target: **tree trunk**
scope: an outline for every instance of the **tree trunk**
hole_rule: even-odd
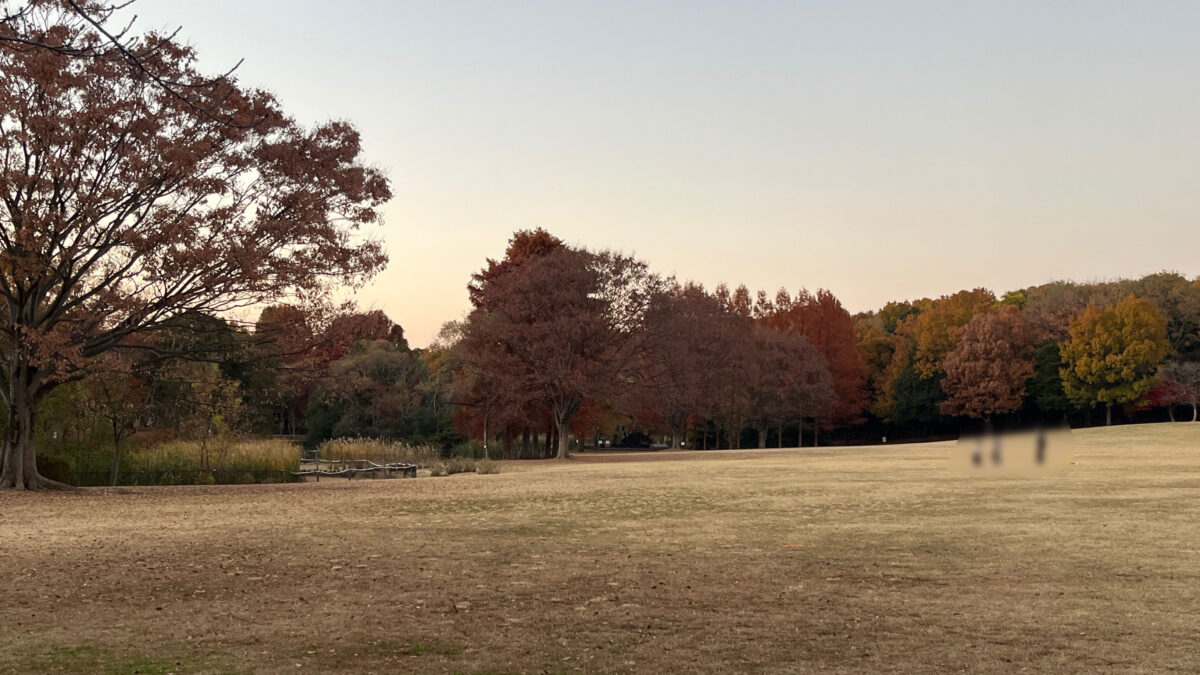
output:
[[[819,447],[819,420],[814,419],[814,447]]]
[[[702,449],[707,451],[708,447],[708,429],[707,422],[701,433],[702,435]]]
[[[558,424],[557,433],[557,455],[556,459],[561,460],[566,460],[570,458],[569,447],[569,440],[570,436],[569,429],[569,424],[567,420],[560,420]]]
[[[1167,405],[1170,421],[1173,423],[1177,421],[1174,412],[1174,406],[1172,403]]]
[[[1112,404],[1106,404],[1106,426],[1111,426],[1112,422],[1112,414],[1111,416]]]
[[[800,421],[798,423],[798,434],[797,447],[803,447],[803,418],[800,418]]]
[[[781,422],[778,426],[777,444],[777,448],[783,448],[783,425]]]
[[[489,460],[489,450],[488,421],[488,413],[485,411],[483,422],[483,440],[484,458]]]
[[[42,476],[37,471],[35,455],[34,432],[34,423],[40,399],[37,393],[31,391],[31,381],[36,381],[37,374],[27,367],[20,367],[17,375],[9,383],[9,390],[6,398],[9,404],[9,428],[0,449],[0,489],[34,490],[43,489],[74,489],[69,486]]]
[[[1197,418],[1198,407],[1196,403],[1192,403],[1193,412],[1193,416],[1192,421],[1195,422],[1197,421],[1198,417]]]
[[[763,426],[757,429],[758,435],[758,449],[766,449],[768,429],[764,426]]]
[[[117,425],[114,421],[113,425],[114,445],[114,450],[113,459],[110,472],[109,482],[110,486],[116,486],[118,480],[120,464],[120,436],[117,429]]]

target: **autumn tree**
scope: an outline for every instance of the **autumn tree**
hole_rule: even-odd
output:
[[[967,416],[989,420],[991,416],[1015,411],[1021,406],[1027,382],[1034,373],[1033,348],[1028,327],[1019,309],[1010,305],[999,312],[978,314],[968,322],[958,334],[958,342],[945,358],[945,375],[941,385],[948,397],[939,404],[944,414]]]
[[[453,385],[457,407],[454,417],[457,425],[467,433],[480,435],[483,440],[485,455],[489,454],[489,440],[499,435],[506,446],[513,435],[522,435],[522,452],[526,457],[531,453],[532,429],[552,425],[550,414],[537,392],[520,390],[505,385],[503,374],[476,360],[485,357],[479,350],[467,349],[467,345],[456,338],[461,348],[454,351],[455,375]],[[490,283],[518,269],[525,263],[545,256],[564,247],[561,240],[542,228],[531,230],[519,230],[510,237],[503,258],[497,260],[489,258],[484,268],[472,276],[467,288],[472,307],[482,309],[487,300],[486,289]],[[548,445],[554,430],[545,428]],[[461,332],[462,325],[455,328]]]
[[[946,398],[939,385],[945,373],[944,366],[945,356],[954,348],[957,331],[977,314],[992,309],[996,299],[990,291],[981,288],[940,297],[934,301],[924,297],[911,303],[889,303],[880,314],[885,328],[892,324],[895,328],[884,333],[891,336],[891,360],[876,380],[876,397],[871,406],[872,413],[888,421],[900,423],[904,420],[930,422],[937,416],[938,410],[926,410],[927,405],[935,405]],[[918,385],[908,381],[909,371],[927,382]],[[903,409],[898,415],[897,404]]]
[[[379,270],[387,260],[379,243],[358,235],[361,226],[377,221],[376,208],[391,196],[384,176],[359,162],[359,136],[349,124],[331,121],[308,131],[286,116],[268,93],[241,87],[230,77],[205,78],[198,70],[195,50],[159,35],[132,41],[131,45],[154,44],[144,55],[149,68],[173,81],[194,83],[187,100],[173,94],[143,70],[130,68],[121,51],[100,46],[92,58],[72,58],[55,50],[0,47],[0,293],[7,309],[0,316],[0,371],[10,424],[0,455],[0,487],[34,488],[60,486],[37,473],[33,429],[39,405],[55,387],[84,375],[94,357],[124,345],[136,335],[166,326],[188,311],[215,314],[284,297],[309,297],[326,292],[333,283],[357,283]],[[14,17],[5,28],[47,43],[104,44],[96,28],[59,3],[41,3],[37,14]]]
[[[514,270],[528,260],[543,257],[565,246],[561,240],[542,228],[531,230],[518,230],[510,238],[503,258],[498,261],[488,257],[485,268],[473,275],[468,286],[468,294],[473,306],[478,307],[485,301],[485,293],[488,283]]]
[[[1106,424],[1111,426],[1113,405],[1133,403],[1143,397],[1154,385],[1162,362],[1169,352],[1165,317],[1149,300],[1128,295],[1111,308],[1090,305],[1069,324],[1068,337],[1060,346],[1064,365],[1061,372],[1065,393],[1079,405],[1103,404],[1106,409]]]
[[[587,398],[609,398],[621,392],[641,356],[644,309],[660,285],[641,262],[627,256],[560,247],[544,256],[532,257],[508,272],[490,279],[481,289],[475,309],[468,317],[460,343],[468,361],[479,365],[480,375],[492,386],[510,391],[529,392],[550,409],[558,439],[558,458],[568,459],[570,427],[576,413]]]
[[[1153,404],[1167,407],[1172,421],[1175,421],[1174,407],[1178,405],[1189,405],[1192,409],[1192,422],[1197,421],[1200,404],[1200,362],[1171,360],[1163,366],[1161,381],[1150,391],[1150,399]]]
[[[804,418],[816,419],[826,414],[835,403],[836,393],[827,358],[800,333],[780,331],[758,324],[754,329],[744,380],[747,391],[751,425],[758,433],[758,447],[765,448],[769,429],[797,419],[802,430]]]
[[[1200,353],[1200,284],[1194,283],[1177,272],[1161,272],[1133,280],[1120,281],[1114,284],[1122,296],[1128,294],[1149,300],[1162,312],[1166,320],[1168,343],[1174,353],[1185,357]]]
[[[881,419],[887,417],[888,396],[886,391],[887,381],[887,370],[893,358],[897,345],[895,336],[886,332],[884,318],[878,313],[866,313],[855,316],[855,331],[859,351],[863,358],[867,370],[866,386],[869,396],[868,411]]]
[[[144,376],[136,371],[135,365],[124,355],[110,352],[104,355],[103,367],[95,369],[83,382],[84,393],[83,400],[84,409],[100,417],[109,424],[113,446],[113,457],[110,467],[109,484],[116,486],[120,472],[122,443],[135,431],[136,423],[146,410],[150,388]]]
[[[929,378],[944,370],[944,358],[954,347],[957,328],[965,325],[975,316],[992,308],[996,301],[995,296],[988,289],[979,288],[969,291],[963,291],[937,299],[928,310],[921,313],[913,324],[911,334],[915,344],[911,363],[922,378]]]
[[[380,309],[364,312],[343,312],[334,317],[318,338],[315,347],[318,359],[327,364],[337,360],[347,354],[358,341],[384,341],[404,350],[408,350],[408,344],[402,327],[394,322]]]
[[[802,290],[793,297],[781,289],[770,302],[765,297],[758,303],[760,320],[766,325],[779,330],[803,335],[826,359],[834,391],[834,402],[829,408],[826,420],[838,425],[855,424],[862,421],[861,414],[868,404],[867,383],[868,367],[859,346],[854,319],[830,291],[820,288],[815,294]]]
[[[309,313],[293,305],[280,304],[266,307],[261,312],[253,327],[254,334],[258,340],[257,350],[261,358],[276,370],[275,388],[270,400],[265,402],[273,407],[274,434],[297,434],[305,423],[305,412],[319,372],[316,350],[316,337]]]
[[[650,299],[645,318],[646,345],[643,372],[646,384],[641,389],[647,399],[647,405],[655,410],[670,430],[674,447],[678,447],[689,421],[694,415],[710,413],[717,403],[711,383],[736,378],[741,354],[735,345],[740,333],[749,329],[749,320],[732,314],[722,302],[695,284],[673,284]]]

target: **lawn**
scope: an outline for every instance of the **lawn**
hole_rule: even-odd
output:
[[[8,671],[136,672],[527,672],[769,672],[961,670],[1151,671],[1200,669],[1200,424],[1184,423],[1075,431],[1075,462],[1062,473],[1035,478],[963,477],[946,469],[953,443],[768,451],[661,453],[505,464],[500,475],[275,485],[89,490],[76,494],[0,494],[0,564],[6,579],[0,609],[0,669]]]

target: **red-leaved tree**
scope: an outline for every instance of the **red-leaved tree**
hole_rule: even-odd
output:
[[[643,368],[646,384],[641,390],[645,398],[645,405],[657,413],[671,432],[673,446],[678,448],[690,419],[699,414],[709,414],[718,404],[718,389],[712,383],[733,381],[740,376],[740,334],[749,329],[749,320],[731,313],[722,301],[693,284],[681,285],[674,284],[651,300],[646,316],[646,360]]]
[[[517,403],[529,395],[551,410],[558,437],[558,458],[567,459],[571,422],[587,398],[610,399],[620,394],[634,377],[644,343],[643,318],[648,299],[656,293],[659,285],[643,263],[627,256],[559,247],[544,256],[531,258],[507,273],[494,277],[482,286],[474,311],[468,316],[459,345],[464,361],[472,364],[485,388],[481,393]]]
[[[776,296],[773,302],[761,301],[758,313],[761,321],[770,328],[802,334],[826,358],[834,392],[834,402],[823,419],[836,425],[848,425],[860,422],[868,401],[866,385],[868,372],[866,363],[858,345],[858,339],[853,318],[830,291],[821,288],[814,294],[801,290],[794,298],[782,289]]]
[[[1186,405],[1191,407],[1192,411],[1191,421],[1197,421],[1200,408],[1200,362],[1175,361],[1164,363],[1160,381],[1148,394],[1149,402],[1154,405],[1167,407],[1171,420],[1175,421],[1174,407],[1178,405]]]
[[[192,48],[159,36],[127,40],[126,45],[154,44],[134,69],[119,48],[63,3],[38,3],[36,11],[12,18],[6,29],[44,44],[92,45],[93,54],[81,59],[55,50],[0,43],[0,299],[0,374],[10,422],[0,455],[0,487],[35,488],[57,485],[37,472],[33,432],[39,405],[57,385],[82,376],[95,356],[127,345],[133,336],[166,326],[185,313],[214,314],[282,298],[320,296],[336,283],[359,283],[387,262],[380,245],[358,233],[362,225],[377,221],[377,208],[391,196],[387,179],[360,161],[359,135],[347,122],[332,122],[306,130],[284,114],[269,93],[240,87],[232,78],[203,76]],[[183,98],[160,83],[194,83]]]

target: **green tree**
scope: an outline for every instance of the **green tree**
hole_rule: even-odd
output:
[[[922,424],[927,426],[938,419],[940,404],[946,397],[941,385],[943,373],[937,373],[928,378],[922,378],[913,366],[909,365],[900,372],[894,383],[894,400],[889,421],[900,424]]]
[[[1112,405],[1134,403],[1147,394],[1154,385],[1161,366],[1170,349],[1167,337],[1166,319],[1154,304],[1146,299],[1128,296],[1109,309],[1090,304],[1084,312],[1070,322],[1068,329],[1069,337],[1060,346],[1064,365],[1061,372],[1065,394],[1073,401],[1081,405],[1103,404],[1106,409],[1106,424],[1111,424]]]
[[[1075,407],[1064,391],[1061,373],[1063,365],[1059,344],[1055,341],[1041,344],[1034,352],[1034,369],[1033,376],[1027,385],[1028,396],[1043,415],[1047,413],[1065,413]]]

